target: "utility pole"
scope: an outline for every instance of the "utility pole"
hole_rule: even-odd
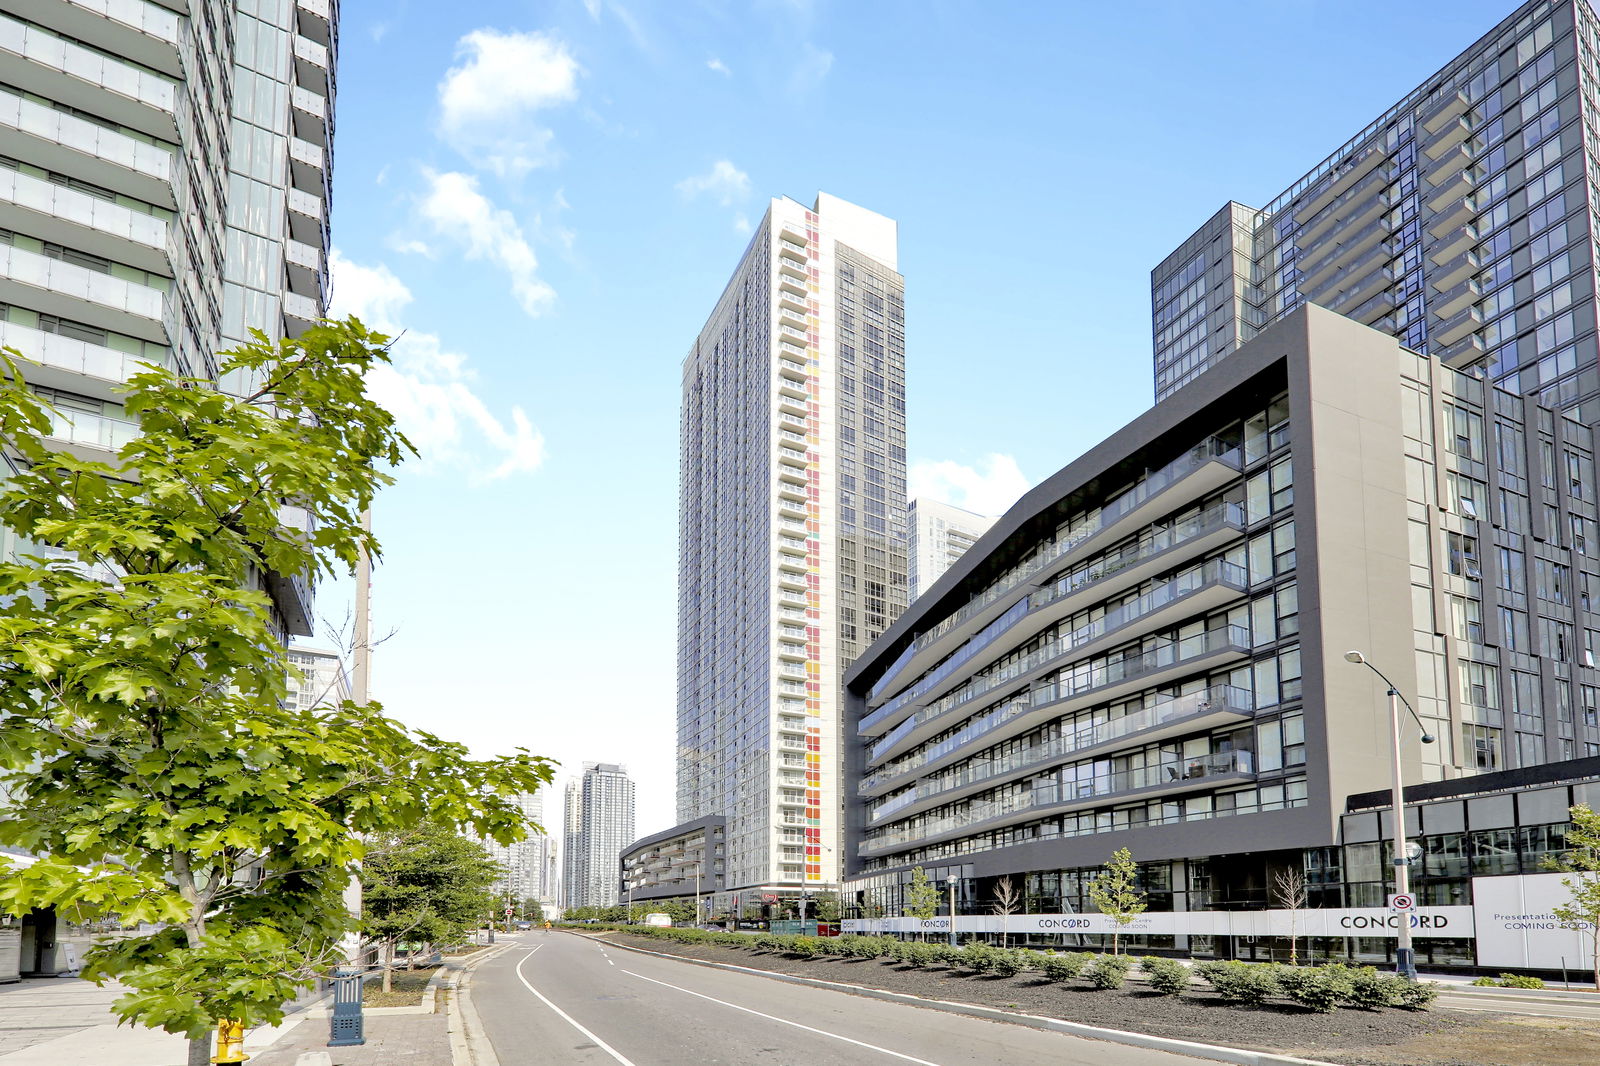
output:
[[[949,921],[948,942],[951,947],[957,946],[956,923],[956,889],[957,883],[955,878],[951,877],[947,881],[949,900]]]
[[[352,701],[363,706],[369,701],[370,669],[371,665],[370,616],[371,559],[363,544],[359,552],[357,561],[352,658]],[[363,533],[371,534],[371,513],[368,509],[361,514]]]

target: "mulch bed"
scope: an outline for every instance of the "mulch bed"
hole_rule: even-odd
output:
[[[412,970],[395,970],[391,975],[391,992],[382,991],[381,977],[374,978],[367,983],[363,991],[363,1005],[367,1007],[384,1007],[417,1006],[421,1004],[423,992],[438,967],[428,967]]]
[[[781,973],[1061,1019],[1099,1027],[1323,1060],[1354,1066],[1593,1066],[1600,1061],[1600,1023],[1437,1010],[1425,1012],[1344,1009],[1321,1015],[1290,1003],[1273,1003],[1264,1008],[1241,1007],[1222,1001],[1201,980],[1183,997],[1160,996],[1134,980],[1122,991],[1095,991],[1084,982],[1050,983],[1031,971],[1009,978],[934,967],[917,969],[889,959],[803,958],[704,944],[686,944],[613,932],[608,939],[665,954],[745,966]]]

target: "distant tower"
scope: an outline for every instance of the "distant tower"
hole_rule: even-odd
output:
[[[582,779],[568,782],[565,799],[565,873],[562,904],[567,908],[587,906],[604,907],[619,904],[620,854],[634,838],[635,814],[635,787],[621,764],[585,763]]]

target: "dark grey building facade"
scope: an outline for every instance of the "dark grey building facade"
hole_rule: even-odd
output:
[[[1382,905],[1385,873],[1370,796],[1389,788],[1387,703],[1375,677],[1343,656],[1359,648],[1391,676],[1440,743],[1425,747],[1408,723],[1404,753],[1406,780],[1461,796],[1515,787],[1533,773],[1568,800],[1599,795],[1585,782],[1600,775],[1600,724],[1596,724],[1599,552],[1592,531],[1596,491],[1592,427],[1406,348],[1396,338],[1312,305],[1296,310],[1024,496],[847,674],[848,781],[846,898],[860,916],[899,914],[912,868],[957,885],[958,914],[987,914],[999,878],[1015,878],[1032,913],[1091,911],[1084,883],[1117,847],[1131,848],[1156,911],[1270,908],[1273,879],[1287,869],[1305,876],[1322,908]],[[1482,808],[1472,815],[1417,815],[1435,865],[1419,868],[1419,892],[1429,905],[1470,905],[1474,874],[1535,871],[1565,835],[1564,805],[1530,803],[1527,822]],[[1145,947],[1248,956],[1257,948],[1222,938],[1151,936]],[[1421,958],[1432,966],[1472,964],[1470,940],[1425,938]],[[1387,941],[1334,937],[1318,946],[1323,953],[1374,961],[1389,951]]]

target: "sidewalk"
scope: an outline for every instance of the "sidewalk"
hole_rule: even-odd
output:
[[[119,1026],[109,1006],[124,990],[114,983],[102,987],[78,978],[45,978],[0,985],[0,1066],[66,1066],[83,1062],[109,1066],[183,1066],[187,1061],[187,1039],[143,1027]],[[282,1026],[253,1029],[247,1034],[246,1047],[249,1054],[272,1045],[306,1016],[303,1012],[288,1016]]]
[[[328,1025],[325,1016],[308,1018],[260,1053],[251,1052],[250,1066],[295,1066],[301,1054],[322,1052],[329,1056],[333,1066],[377,1066],[381,1064],[402,1063],[414,1066],[451,1066],[452,1050],[446,1015],[441,1011],[430,1014],[384,1014],[369,1010],[364,1017],[365,1045],[345,1047],[327,1047]]]

